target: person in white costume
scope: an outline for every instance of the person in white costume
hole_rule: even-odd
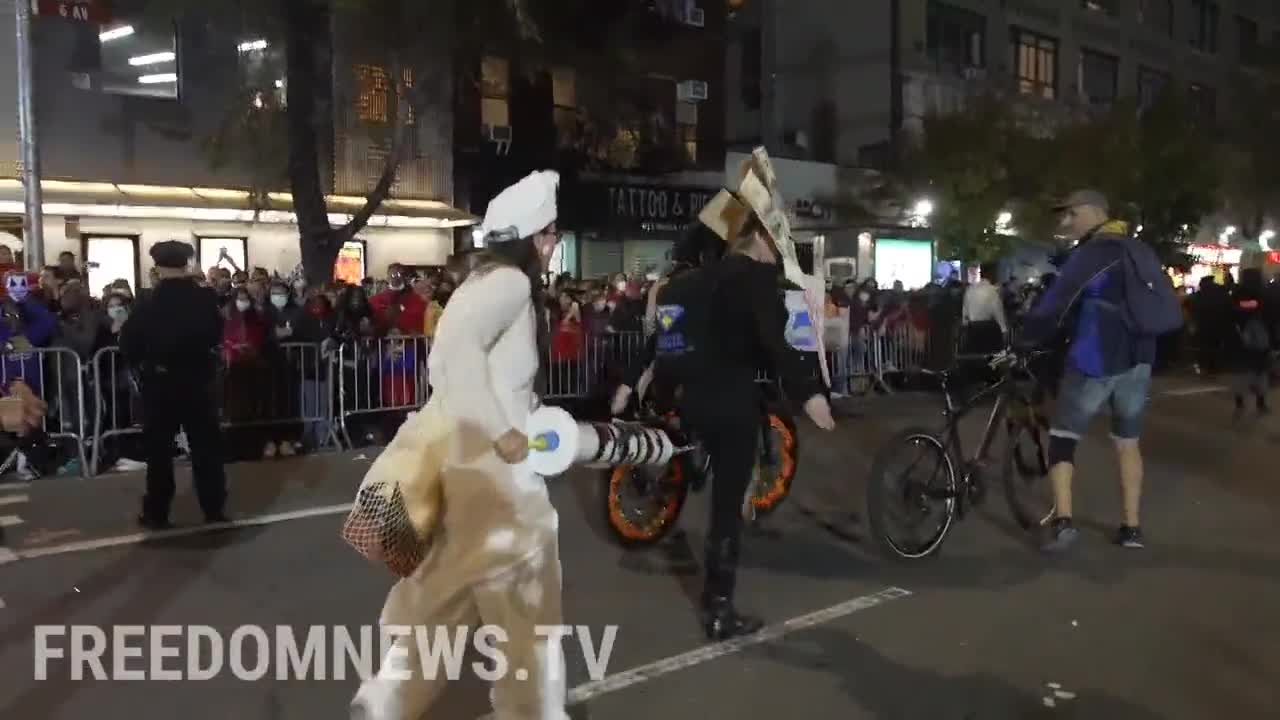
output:
[[[389,593],[380,620],[384,626],[500,626],[509,638],[501,647],[508,661],[509,675],[495,682],[491,695],[497,720],[560,720],[566,717],[566,668],[559,639],[537,636],[534,626],[561,625],[561,569],[557,546],[558,520],[544,481],[524,464],[530,445],[523,431],[536,402],[534,386],[540,360],[536,294],[558,240],[556,196],[559,178],[554,171],[535,172],[499,194],[490,202],[481,228],[486,246],[441,315],[428,362],[434,392],[428,410],[442,412],[457,426],[441,474],[444,509],[429,552],[413,574],[399,581]],[[443,670],[435,680],[424,679],[413,637],[399,639],[375,676],[364,682],[353,701],[351,717],[372,720],[419,720],[445,686]],[[525,680],[515,678],[516,668],[528,671]],[[411,679],[403,679],[406,655]]]

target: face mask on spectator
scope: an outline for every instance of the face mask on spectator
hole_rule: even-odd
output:
[[[252,304],[251,301],[244,299],[238,299],[235,303],[237,310],[243,313],[249,310]]]
[[[107,315],[114,321],[122,321],[126,319],[128,315],[128,309],[122,305],[112,305],[107,308]]]
[[[286,306],[288,299],[287,295],[276,293],[272,293],[270,300],[272,305],[278,309],[282,309]]]

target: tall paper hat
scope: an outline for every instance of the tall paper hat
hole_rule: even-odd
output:
[[[785,277],[799,287],[805,287],[806,276],[799,264],[785,202],[778,189],[777,177],[767,152],[764,147],[758,147],[742,165],[737,196],[756,214],[779,253]]]

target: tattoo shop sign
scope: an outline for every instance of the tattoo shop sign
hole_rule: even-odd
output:
[[[622,184],[585,184],[580,187],[576,198],[568,198],[569,204],[577,210],[569,218],[572,227],[584,229],[608,228],[654,232],[681,232],[697,219],[698,215],[718,190],[706,188]]]

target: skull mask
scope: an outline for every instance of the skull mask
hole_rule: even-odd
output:
[[[29,295],[30,290],[28,282],[28,276],[24,273],[9,273],[6,277],[6,289],[8,296],[16,302],[20,303],[25,302]]]

